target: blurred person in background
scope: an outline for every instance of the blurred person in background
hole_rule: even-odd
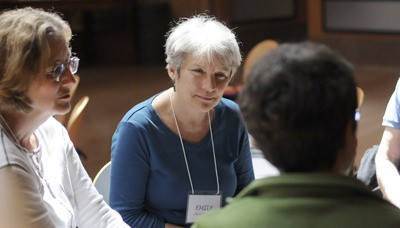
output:
[[[399,172],[400,162],[400,94],[400,79],[399,79],[393,93],[390,98],[384,115],[382,124],[385,128],[382,137],[375,159],[376,171],[376,175],[380,191],[382,192],[383,196],[395,205],[400,208],[400,176]]]

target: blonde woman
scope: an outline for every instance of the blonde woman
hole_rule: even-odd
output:
[[[103,200],[102,196],[96,191],[77,154],[65,128],[51,116],[58,114],[66,114],[70,109],[70,94],[71,88],[76,82],[73,74],[77,72],[79,61],[78,57],[72,55],[70,48],[71,30],[69,26],[59,15],[32,8],[25,8],[2,12],[0,16],[0,181],[0,221],[2,227],[128,227],[117,212],[113,211]]]

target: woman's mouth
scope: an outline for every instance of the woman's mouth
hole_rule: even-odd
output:
[[[65,94],[59,97],[59,99],[70,99],[70,93],[65,93]]]
[[[199,95],[197,96],[204,100],[209,101],[211,101],[215,99],[214,97],[204,96]]]

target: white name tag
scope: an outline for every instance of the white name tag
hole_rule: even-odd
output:
[[[192,194],[188,195],[188,201],[186,217],[186,223],[194,223],[199,215],[203,214],[208,211],[219,208],[221,207],[222,195],[190,195]]]

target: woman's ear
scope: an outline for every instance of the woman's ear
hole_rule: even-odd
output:
[[[234,77],[233,71],[231,68],[230,72],[230,76],[229,83],[232,82]]]
[[[167,68],[168,74],[170,78],[172,81],[176,80],[177,76],[177,72],[176,68],[173,65],[169,64],[168,64]]]

